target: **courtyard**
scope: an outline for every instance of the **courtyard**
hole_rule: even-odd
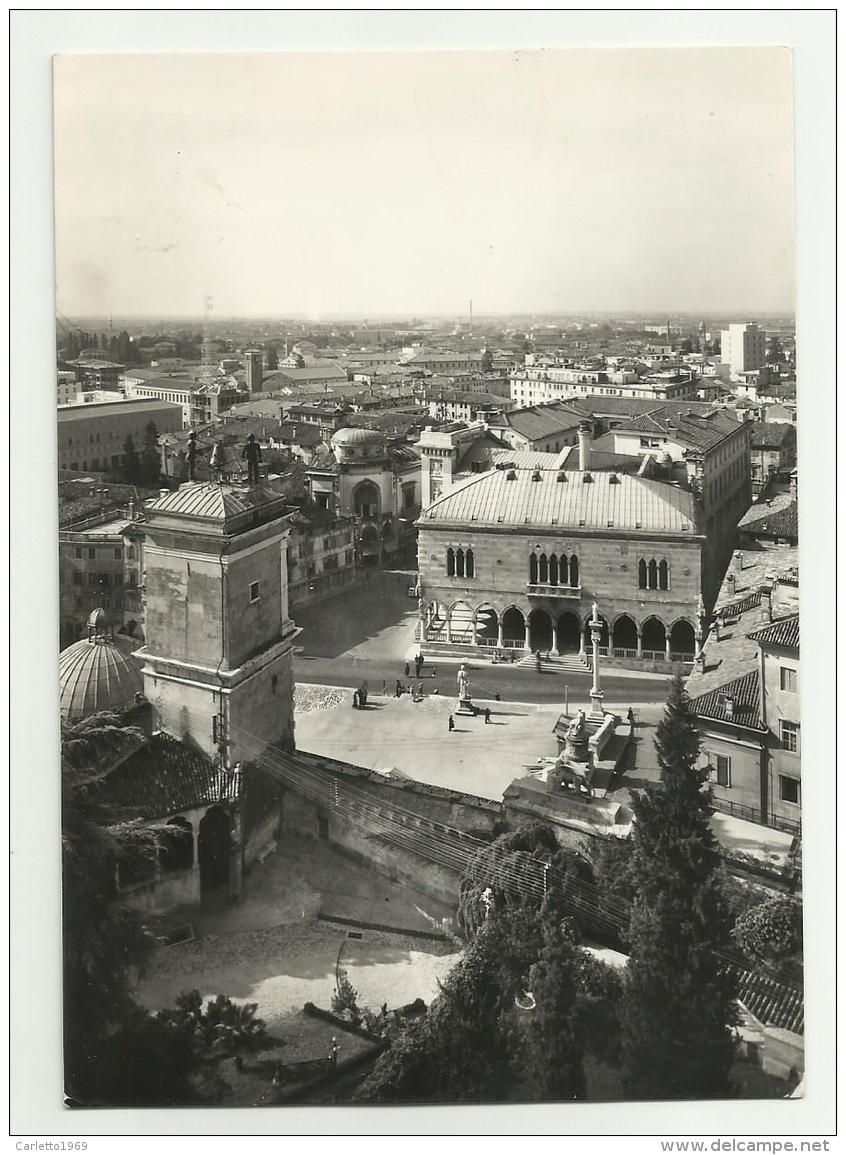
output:
[[[408,693],[399,698],[370,684],[366,709],[352,709],[352,692],[336,690],[332,695],[321,694],[318,687],[297,686],[295,720],[297,749],[321,754],[379,771],[397,769],[416,780],[499,801],[508,785],[540,757],[556,755],[558,749],[552,730],[562,709],[538,704],[485,702],[490,710],[490,724],[481,713],[471,717],[454,714],[457,705],[454,687],[449,696],[430,693],[415,701]],[[447,727],[450,716],[454,716],[454,731]]]
[[[241,901],[221,911],[205,911],[195,908],[173,911],[166,921],[172,925],[189,923],[196,937],[189,941],[157,948],[137,992],[140,1003],[152,1011],[171,1006],[182,992],[198,988],[204,1001],[223,993],[238,1003],[257,1003],[257,1015],[266,1021],[269,1031],[286,1039],[301,1029],[301,1012],[306,1001],[328,1010],[335,985],[336,967],[341,966],[358,992],[360,1004],[377,1010],[385,1002],[392,1009],[422,997],[427,1003],[437,994],[437,983],[453,965],[459,948],[451,940],[436,939],[442,919],[455,913],[433,899],[356,862],[332,846],[287,832],[275,853],[251,868],[245,879]],[[331,923],[334,916],[379,926],[385,929],[354,928],[355,939],[346,926]]]

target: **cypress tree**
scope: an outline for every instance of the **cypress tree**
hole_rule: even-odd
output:
[[[540,1100],[572,1101],[586,1098],[586,1081],[583,1063],[583,1043],[578,1026],[578,1002],[577,971],[584,954],[576,945],[571,929],[567,923],[548,919],[544,925],[543,942],[539,959],[529,971],[529,987],[536,1002],[527,1033],[527,1070],[528,1080]]]
[[[719,879],[720,856],[710,825],[710,792],[704,788],[706,772],[697,767],[700,742],[691,705],[680,677],[674,678],[664,715],[654,739],[661,771],[661,784],[648,787],[634,803],[632,876],[636,888],[630,930],[631,950],[621,1008],[622,1046],[626,1087],[633,1098],[705,1098],[731,1095],[729,1075],[734,1053],[731,1026],[736,1018],[733,982],[723,971],[713,949],[726,938],[729,915]]]
[[[141,480],[141,463],[133,441],[132,436],[128,436],[122,447],[123,451],[122,470],[125,481],[129,484],[139,484]]]
[[[140,474],[141,482],[145,487],[154,488],[158,485],[161,473],[161,464],[158,446],[158,432],[155,423],[151,421],[146,427],[143,447],[140,462]]]

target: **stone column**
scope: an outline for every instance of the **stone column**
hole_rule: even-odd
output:
[[[477,624],[476,618],[474,614],[471,620],[471,643],[474,647],[478,645]]]
[[[599,647],[602,625],[598,612],[598,605],[594,602],[590,625],[592,648],[592,687],[590,692],[591,710],[591,715],[600,718],[604,716],[603,702],[604,694],[600,687],[599,658]]]
[[[587,627],[580,620],[580,624],[579,629],[580,629],[579,652],[580,657],[585,658],[586,656],[586,633]]]
[[[498,650],[504,648],[504,635],[503,628],[502,619],[501,615],[498,619],[497,646]]]
[[[524,647],[526,651],[530,651],[530,625],[529,620],[527,615],[525,619],[525,630]]]
[[[670,635],[668,631],[665,636],[665,660],[669,663],[671,660],[671,644]]]
[[[450,644],[452,640],[451,629],[451,615],[448,610],[446,617],[445,623],[446,635],[446,642]]]
[[[636,656],[638,660],[642,660],[643,655],[642,638],[642,633],[641,628],[639,625],[635,627],[637,631],[636,640]]]

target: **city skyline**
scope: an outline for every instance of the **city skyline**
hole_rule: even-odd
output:
[[[545,52],[359,53],[228,56],[60,56],[55,60],[57,300],[60,313],[197,317],[204,294],[213,292],[217,316],[261,317],[296,313],[328,320],[379,315],[388,296],[392,315],[462,315],[471,295],[480,315],[661,313],[790,314],[793,309],[792,57],[786,49],[581,49]]]

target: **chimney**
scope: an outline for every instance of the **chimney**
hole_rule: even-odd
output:
[[[127,511],[127,516],[129,520],[134,520],[135,516],[135,502],[131,498],[128,502]]]
[[[737,563],[739,571],[743,571],[744,566],[743,561],[743,554],[741,550],[736,550],[734,553],[734,557]]]
[[[161,488],[159,491],[159,498],[161,499],[165,498],[169,495],[171,491],[166,488]]]
[[[584,420],[579,423],[578,432],[579,458],[579,470],[583,472],[589,470],[590,466],[591,450],[592,428],[590,421]]]
[[[734,702],[734,698],[727,694],[724,699],[724,709],[726,720],[733,720]]]
[[[732,572],[727,575],[726,581],[727,591],[729,595],[733,597],[736,591],[736,577]]]
[[[767,615],[767,620],[771,623],[773,619],[772,604],[773,584],[768,578],[761,590],[762,598]]]

